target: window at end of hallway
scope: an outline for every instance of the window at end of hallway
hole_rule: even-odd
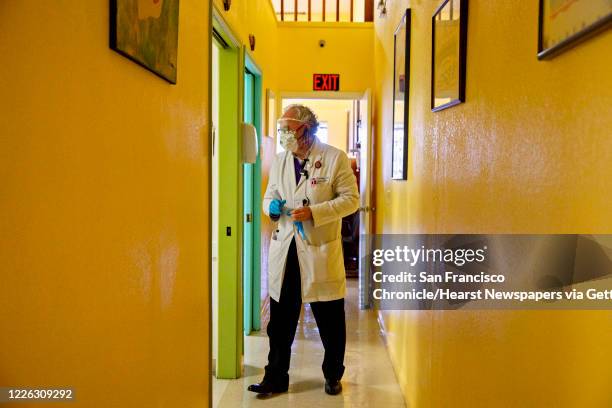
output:
[[[359,23],[372,21],[374,2],[373,0],[271,0],[278,21],[289,22],[352,22]]]

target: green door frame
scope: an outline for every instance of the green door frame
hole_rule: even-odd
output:
[[[248,163],[243,164],[243,190],[244,196],[243,209],[244,213],[243,226],[243,318],[243,329],[245,335],[249,335],[252,329],[252,310],[251,306],[252,302],[253,268],[254,264],[253,259],[253,238],[254,234],[253,221],[253,170],[254,164]],[[244,76],[244,122],[253,124],[255,116],[254,111],[254,106],[255,76],[247,69],[245,69]]]
[[[258,151],[256,163],[244,165],[244,234],[244,269],[243,273],[244,291],[244,334],[248,336],[252,330],[260,330],[261,326],[261,234],[261,190],[262,170],[261,155]],[[245,80],[244,121],[253,125],[257,129],[258,145],[262,146],[262,72],[244,46]],[[252,84],[246,79],[250,77],[254,80]]]
[[[241,127],[243,106],[242,99],[242,74],[244,70],[243,53],[238,41],[222,18],[218,10],[213,6],[213,22],[214,36],[221,45],[219,52],[219,117],[218,130],[219,178],[218,263],[219,267],[218,286],[218,348],[216,364],[216,377],[226,379],[237,378],[241,375],[243,346],[242,323],[242,196],[242,159]]]

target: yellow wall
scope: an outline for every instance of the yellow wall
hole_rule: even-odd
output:
[[[277,62],[278,30],[275,15],[269,0],[233,0],[229,11],[223,11],[223,0],[214,0],[213,3],[224,20],[241,43],[247,47],[252,58],[263,72],[262,78],[264,90],[269,88],[273,90],[277,89]],[[249,44],[249,34],[255,35],[255,51],[250,51]]]
[[[340,74],[340,91],[347,92],[362,92],[373,86],[374,66],[372,62],[373,48],[373,30],[372,23],[351,24],[321,23],[279,23],[278,74],[278,86],[281,91],[294,92],[305,92],[312,91],[313,73],[331,73]],[[326,45],[323,49],[318,45],[321,39],[326,40]]]
[[[538,7],[535,1],[503,2],[471,1],[469,13],[466,104],[437,113],[430,112],[431,15],[440,2],[431,0],[411,1],[388,2],[389,14],[375,21],[377,171],[377,231],[387,233],[440,232],[451,233],[610,233],[612,229],[612,190],[608,187],[612,176],[612,123],[611,30],[545,63],[536,60]],[[387,312],[383,313],[391,356],[409,407],[612,407],[610,368],[612,364],[612,312],[596,311],[439,311],[435,312]],[[391,181],[391,124],[393,32],[407,6],[411,6],[413,17],[411,67],[409,181]]]
[[[0,200],[0,259],[2,264],[0,291],[0,383],[4,386],[70,386],[76,388],[77,407],[207,407],[209,374],[208,287],[208,175],[208,49],[209,7],[206,1],[180,0],[178,84],[174,87],[108,48],[108,1],[69,0],[50,2],[26,0],[0,2],[0,133],[0,173],[2,177]]]

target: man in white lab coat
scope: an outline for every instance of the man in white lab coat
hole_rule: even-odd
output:
[[[315,114],[304,105],[290,105],[278,122],[278,136],[285,151],[277,155],[272,165],[263,204],[264,212],[277,223],[272,234],[269,251],[269,266],[270,320],[267,328],[270,349],[263,382],[248,386],[249,391],[266,394],[287,391],[289,382],[288,374],[292,342],[294,338],[302,303],[310,303],[319,331],[325,351],[322,367],[325,380],[325,391],[331,395],[340,394],[346,338],[344,303],[346,282],[342,251],[341,218],[356,211],[359,203],[357,184],[347,156],[343,151],[319,141],[316,136],[318,124]]]

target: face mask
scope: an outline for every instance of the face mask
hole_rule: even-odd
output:
[[[279,130],[280,143],[283,148],[288,151],[295,153],[298,149],[298,141],[294,131],[286,130]]]

